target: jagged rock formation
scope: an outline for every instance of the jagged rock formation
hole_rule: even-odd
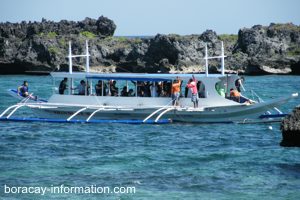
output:
[[[57,23],[57,22],[48,21],[44,19],[40,22],[2,23],[0,25],[0,73],[23,73],[28,70],[39,71],[39,70],[46,71],[51,71],[62,68],[66,64],[65,58],[67,51],[67,44],[70,39],[74,42],[75,51],[82,51],[80,42],[90,37],[96,37],[99,39],[105,38],[113,35],[116,28],[116,26],[113,21],[105,17],[101,16],[98,20],[87,18],[83,21],[77,22],[63,20]]]
[[[244,58],[243,66],[247,67],[243,69],[246,73],[265,74],[267,73],[284,74],[292,73],[299,74],[300,66],[300,26],[296,26],[292,24],[272,24],[268,27],[266,27],[259,25],[254,26],[250,29],[246,28],[240,30],[238,34],[238,41],[236,47],[233,52],[235,54],[243,54]]]
[[[209,56],[220,55],[221,41],[224,41],[226,58],[226,69],[230,71],[239,71],[246,74],[300,74],[300,27],[292,24],[272,24],[267,27],[258,25],[251,28],[242,28],[237,35],[217,35],[213,30],[208,30],[200,35],[179,36],[174,34],[170,35],[163,35],[159,34],[151,38],[136,38],[112,37],[116,27],[113,21],[101,16],[98,20],[88,18],[79,22],[74,22],[63,20],[57,23],[43,19],[40,23],[36,22],[32,23],[21,22],[20,24],[0,23],[0,73],[24,73],[24,71],[43,71],[66,70],[68,65],[66,58],[68,47],[68,41],[72,40],[73,53],[81,53],[85,51],[84,46],[85,39],[89,40],[91,59],[91,69],[97,71],[152,72],[195,72],[204,71],[204,59],[205,44],[208,44]],[[212,60],[209,69],[211,73],[219,71],[220,61]],[[75,70],[82,70],[85,63],[83,59],[75,59],[74,64]]]
[[[280,145],[282,146],[289,147],[293,147],[295,146],[300,147],[300,106],[299,106],[295,108],[292,114],[288,116],[282,121],[281,125],[282,137],[283,137],[281,142]]]

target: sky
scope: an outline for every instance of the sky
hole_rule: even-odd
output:
[[[59,21],[64,19],[76,21],[80,21],[87,17],[96,19],[102,15],[113,20],[117,26],[115,33],[118,36],[150,36],[158,34],[177,34],[181,35],[200,34],[206,30],[211,29],[217,32],[217,34],[237,34],[239,29],[245,27],[249,28],[256,24],[267,25],[273,22],[276,23],[286,23],[291,22],[300,26],[300,0],[199,0],[79,0],[0,0],[0,22],[41,21],[42,18],[53,21]]]

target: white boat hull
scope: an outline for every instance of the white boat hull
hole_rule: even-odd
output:
[[[189,107],[167,107],[151,117],[152,120],[159,119],[171,119],[176,122],[201,123],[216,123],[243,122],[251,120],[256,120],[267,111],[288,101],[291,97],[289,98],[282,98],[266,102],[247,105],[247,104],[232,106],[209,107],[196,109]],[[100,109],[99,111],[92,116],[92,119],[127,119],[142,120],[146,119],[149,115],[157,110],[157,108],[142,108],[138,109],[122,108],[100,108],[92,107],[78,113],[73,119],[88,119],[95,110]],[[52,118],[60,118],[67,119],[83,107],[77,106],[73,107],[73,106],[56,107],[52,105],[46,106],[35,105],[29,105],[39,117]],[[158,116],[169,108],[170,110],[159,117]]]

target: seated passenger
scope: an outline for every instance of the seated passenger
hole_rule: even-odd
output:
[[[18,95],[21,95],[23,97],[28,97],[29,96],[28,89],[28,82],[26,81],[24,81],[22,85],[18,87]]]
[[[128,96],[131,97],[135,96],[134,92],[133,94],[133,89],[130,89],[128,92]]]
[[[235,101],[238,102],[240,102],[240,97],[241,97],[240,93],[236,90],[235,91],[232,87],[230,90],[230,98]]]
[[[128,86],[124,86],[121,92],[121,96],[128,96],[127,87]]]
[[[36,101],[37,100],[37,96],[33,96],[29,94],[28,82],[26,81],[24,81],[22,85],[17,88],[17,95],[19,96],[26,97],[30,97],[28,98],[32,99]]]
[[[78,95],[85,95],[86,85],[85,81],[83,80],[81,80],[79,85],[75,88],[71,88],[74,90],[78,90]]]

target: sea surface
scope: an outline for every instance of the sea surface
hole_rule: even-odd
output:
[[[183,124],[177,123],[165,125],[90,124],[68,124],[0,122],[0,199],[121,199],[231,199],[285,199],[296,200],[300,199],[300,148],[284,148],[279,146],[281,139],[280,124]],[[245,86],[250,97],[250,89],[254,90],[265,100],[291,94],[295,92],[300,92],[300,76],[275,76],[256,76],[246,77]],[[83,187],[92,185],[114,187],[124,187],[131,186],[135,187],[136,193],[132,194],[50,194],[12,194],[5,193],[5,185],[11,187],[16,186],[24,187],[79,186]],[[15,88],[25,80],[29,81],[30,91],[42,97],[48,98],[52,93],[52,81],[50,76],[32,76],[12,75],[10,76],[0,76],[0,112],[6,108],[17,101],[5,93],[8,88]],[[294,106],[300,104],[300,98],[291,101],[280,108],[285,112],[291,112]]]

